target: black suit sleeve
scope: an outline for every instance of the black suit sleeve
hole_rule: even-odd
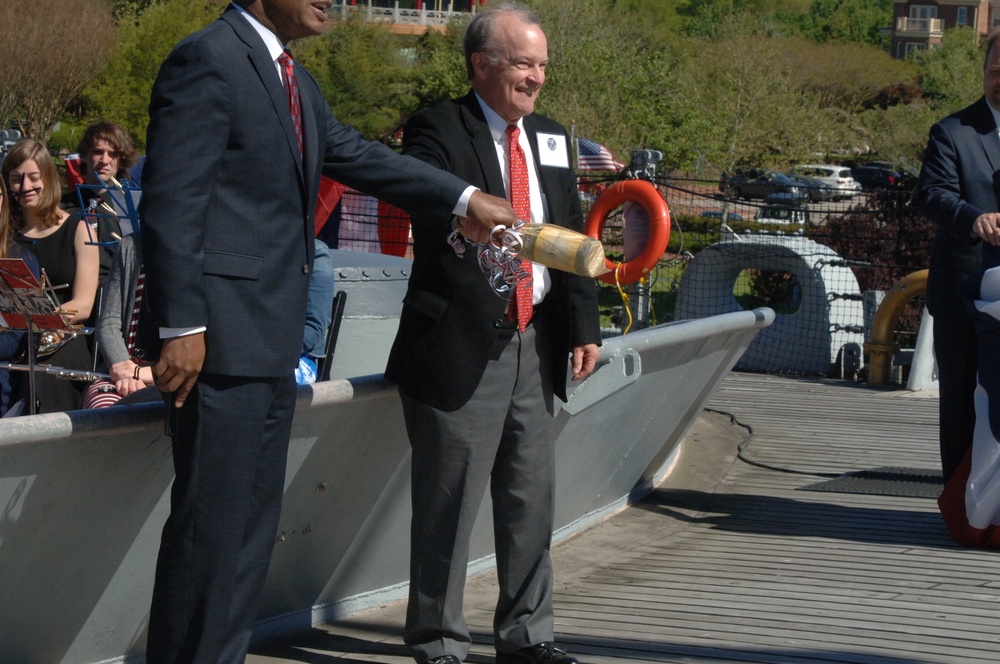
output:
[[[959,171],[961,158],[960,149],[947,123],[939,122],[931,128],[922,168],[920,187],[920,199],[922,213],[940,226],[944,226],[953,238],[963,244],[971,244],[975,241],[971,234],[974,222],[985,211],[963,198],[962,185]]]
[[[400,154],[383,144],[366,140],[354,129],[339,122],[327,108],[326,156],[324,162],[324,173],[337,181],[391,203],[414,215],[449,218],[462,194],[469,185],[464,180],[429,163]]]
[[[158,325],[170,327],[195,327],[208,325],[208,299],[204,289],[203,273],[206,221],[230,131],[230,107],[233,101],[219,55],[213,51],[208,40],[196,40],[183,43],[175,49],[163,64],[151,97],[146,169],[142,202],[142,230],[146,252],[145,263],[151,299],[157,302],[159,315]]]

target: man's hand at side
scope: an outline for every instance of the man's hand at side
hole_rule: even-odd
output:
[[[583,380],[593,372],[600,353],[599,348],[596,344],[587,344],[585,345],[577,346],[573,348],[571,361],[572,381],[578,381]]]
[[[468,217],[459,219],[459,231],[467,239],[474,242],[485,243],[489,242],[490,233],[493,227],[499,225],[510,227],[516,222],[517,218],[509,202],[504,199],[478,191],[475,191],[470,198],[467,207]]]
[[[972,231],[973,235],[992,245],[996,245],[1000,244],[1000,213],[996,212],[989,212],[981,215],[974,221]]]
[[[181,408],[194,386],[203,365],[205,357],[205,341],[203,332],[164,339],[160,357],[153,370],[155,384],[161,392],[170,393],[176,392],[175,407]]]

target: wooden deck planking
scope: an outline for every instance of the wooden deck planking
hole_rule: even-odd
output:
[[[845,472],[890,466],[937,469],[937,399],[839,382],[732,373],[712,398],[710,407],[754,430],[743,454],[752,461],[799,472],[782,472],[734,459],[748,431],[721,413],[705,412],[686,438],[680,469],[647,499],[554,549],[557,642],[589,664],[632,662],[727,662],[896,664],[934,662],[993,662],[1000,647],[1000,579],[996,575],[999,552],[961,549],[950,541],[932,499],[800,490]],[[256,646],[247,664],[365,662],[401,663],[410,661],[399,636],[406,605],[397,603],[295,637]],[[475,638],[468,662],[492,663],[491,626],[495,587],[491,573],[468,581],[465,613]]]

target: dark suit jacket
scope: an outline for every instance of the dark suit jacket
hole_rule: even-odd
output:
[[[231,5],[217,21],[179,43],[163,64],[152,93],[141,214],[148,294],[158,327],[207,327],[205,372],[256,377],[278,377],[292,372],[301,349],[313,245],[314,211],[321,173],[418,214],[446,217],[467,185],[457,178],[400,155],[381,144],[369,142],[334,118],[316,83],[304,68],[295,65],[303,113],[304,157],[300,158],[285,91],[274,63],[257,31]]]
[[[932,248],[927,303],[931,314],[937,316],[940,311],[957,300],[960,284],[966,276],[979,270],[981,265],[981,253],[989,252],[992,258],[982,255],[988,265],[998,265],[997,247],[982,247],[981,241],[971,235],[973,223],[981,214],[1000,210],[998,199],[998,171],[1000,167],[1000,138],[997,134],[997,126],[985,98],[938,122],[931,128],[918,187],[918,196],[922,213],[938,225]]]
[[[415,215],[413,219],[414,261],[398,332],[387,365],[386,377],[397,383],[406,394],[425,404],[446,411],[456,410],[468,401],[482,377],[507,309],[508,301],[493,292],[479,266],[472,246],[459,258],[445,240],[451,229],[449,215]],[[464,97],[415,114],[404,128],[404,152],[459,176],[489,194],[505,196],[502,174],[489,128],[473,92]],[[565,399],[567,365],[566,359],[573,345],[601,342],[595,281],[551,269],[552,287],[537,313],[546,317],[552,328],[553,385],[556,394]],[[548,222],[582,232],[582,218],[575,175],[572,169],[540,165],[537,132],[566,135],[565,129],[555,121],[533,114],[524,119],[525,131],[530,137]]]

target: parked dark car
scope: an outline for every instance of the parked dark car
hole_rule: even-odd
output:
[[[723,220],[723,211],[719,210],[706,210],[708,211],[703,211],[698,214],[699,217],[719,220]],[[726,219],[730,221],[742,221],[743,219],[739,213],[731,211],[726,212]]]
[[[833,200],[840,195],[840,191],[830,186],[824,182],[816,178],[798,174],[792,173],[786,175],[792,182],[804,188],[810,202],[820,202]]]
[[[851,169],[852,177],[861,184],[862,190],[868,192],[883,189],[891,189],[901,185],[901,177],[898,171],[884,166],[866,166],[855,167]]]
[[[795,205],[809,202],[809,195],[804,187],[798,187],[789,191],[781,191],[768,194],[764,199],[767,204],[772,205]]]
[[[730,177],[724,175],[720,187],[721,191],[735,197],[747,199],[766,199],[770,194],[783,193],[799,197],[804,200],[807,196],[804,189],[792,181],[785,175],[776,171],[764,171],[760,169],[751,169],[745,172],[736,174]]]
[[[894,186],[906,189],[911,189],[916,186],[919,176],[919,169],[911,165],[904,164],[898,165],[883,161],[870,161],[861,165],[865,167],[877,167],[896,172],[899,176],[895,182]]]

